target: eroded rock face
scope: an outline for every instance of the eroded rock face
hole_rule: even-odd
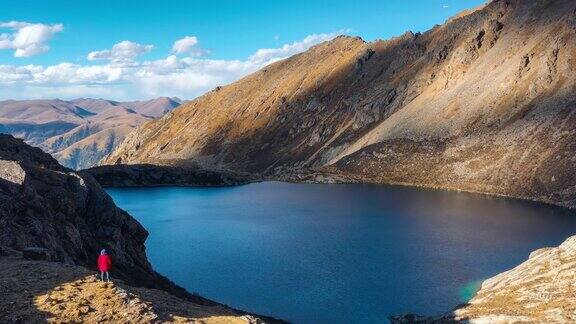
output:
[[[8,135],[0,135],[0,256],[21,255],[26,249],[33,248],[47,249],[51,260],[84,266],[90,269],[95,269],[97,256],[102,248],[109,250],[113,259],[115,277],[123,279],[127,282],[136,285],[163,289],[178,296],[191,299],[199,303],[216,304],[201,297],[191,295],[154,271],[147,260],[144,243],[148,234],[146,230],[128,214],[117,207],[112,200],[89,174],[80,174],[62,166],[51,156]]]
[[[43,248],[48,250],[54,260],[81,265],[94,269],[96,257],[102,248],[110,249],[119,276],[134,282],[153,277],[154,273],[146,258],[144,242],[148,234],[144,228],[129,215],[115,206],[111,199],[90,176],[80,175],[59,165],[54,159],[37,148],[33,148],[7,135],[0,135],[0,244],[5,253],[17,254],[30,248]]]

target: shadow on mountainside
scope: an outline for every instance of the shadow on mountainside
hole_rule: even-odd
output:
[[[257,323],[256,319],[248,315],[243,315],[221,305],[202,305],[181,299],[160,290],[130,287],[126,285],[120,280],[113,279],[115,283],[103,283],[97,280],[96,273],[82,267],[54,262],[24,260],[16,257],[0,257],[0,322],[6,323],[31,322],[35,323],[51,321],[62,322],[157,322],[186,322],[200,320],[204,323]]]
[[[110,187],[162,186],[224,186],[244,184],[255,181],[255,177],[242,173],[235,173],[219,170],[208,170],[198,167],[187,166],[187,167],[155,165],[149,164],[118,164],[93,167],[80,172],[89,174],[97,180],[101,186]]]
[[[440,315],[432,316],[421,315],[413,314],[400,314],[392,315],[388,317],[389,321],[393,324],[440,324],[463,323],[468,323],[471,319],[467,317],[461,317],[456,319],[457,316],[456,311],[459,309],[466,308],[472,304],[466,303],[462,303],[457,306],[451,311]]]

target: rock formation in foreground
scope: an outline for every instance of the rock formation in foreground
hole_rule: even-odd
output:
[[[257,317],[241,314],[221,305],[201,305],[177,297],[161,290],[132,287],[116,279],[114,283],[104,283],[97,280],[95,273],[82,267],[54,262],[36,261],[0,257],[0,292],[0,323],[41,323],[45,322],[58,323],[179,323],[236,324],[263,323]]]
[[[454,311],[438,317],[430,317],[411,315],[391,316],[392,323],[434,323],[459,322],[488,323],[576,323],[576,236],[572,236],[558,247],[540,249],[531,253],[528,260],[513,269],[500,274],[483,282],[481,288],[472,300],[468,303],[459,307]]]
[[[201,165],[205,167],[253,173],[263,178],[291,178],[303,173],[320,171],[357,181],[404,184],[482,192],[520,197],[576,208],[576,141],[576,68],[576,2],[569,0],[494,0],[481,8],[461,14],[422,34],[407,33],[391,40],[367,43],[358,38],[340,37],[312,48],[308,51],[270,65],[232,84],[218,88],[137,129],[105,160],[105,164]]]
[[[171,110],[180,104],[180,99],[174,98],[162,97],[147,101],[119,102],[101,99],[78,99],[67,101],[57,99],[51,100],[26,100],[18,101],[12,100],[0,101],[0,133],[10,134],[23,139],[28,143],[41,148],[52,155],[62,164],[73,169],[83,169],[95,165],[121,143],[129,132],[143,123],[158,117]]]
[[[0,250],[2,255],[14,255],[29,247],[41,247],[49,250],[51,260],[88,266],[93,266],[95,257],[103,247],[114,252],[118,273],[123,279],[138,281],[152,281],[154,274],[145,254],[144,242],[148,234],[144,228],[125,212],[115,206],[111,198],[103,191],[95,180],[88,176],[81,176],[69,169],[63,167],[49,155],[37,148],[33,148],[8,135],[0,135]]]
[[[196,295],[190,294],[154,271],[147,259],[144,245],[148,232],[126,212],[118,208],[92,177],[86,174],[80,174],[62,166],[53,158],[39,149],[31,147],[20,140],[8,135],[0,135],[0,271],[5,271],[11,262],[19,262],[20,258],[39,259],[57,262],[61,265],[51,265],[55,272],[43,272],[34,265],[20,268],[11,266],[11,270],[0,275],[1,285],[18,284],[18,276],[32,276],[32,280],[40,281],[47,276],[57,281],[67,278],[57,270],[68,265],[75,269],[83,268],[94,269],[99,251],[103,248],[109,250],[113,258],[114,267],[113,276],[131,285],[162,290],[199,307],[226,309],[226,314],[244,314]],[[14,301],[3,288],[0,294],[0,310],[9,312],[0,315],[0,323],[4,316],[10,315],[10,308],[2,308]],[[30,299],[33,290],[38,292],[38,287],[29,287],[28,289],[12,288],[11,294]],[[42,303],[36,308],[40,310],[49,306]]]

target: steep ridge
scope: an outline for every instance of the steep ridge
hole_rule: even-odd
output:
[[[151,100],[124,103],[100,99],[78,99],[67,101],[57,99],[51,100],[28,100],[18,101],[10,100],[0,102],[0,132],[13,135],[24,140],[29,144],[40,147],[47,152],[52,154],[57,160],[66,166],[75,169],[80,169],[93,166],[122,142],[126,135],[136,127],[171,110],[180,104],[180,99],[162,97]]]
[[[334,174],[352,181],[405,184],[483,192],[534,199],[572,207],[576,207],[575,145],[572,140],[575,131],[576,77],[573,67],[576,51],[576,2],[568,0],[495,0],[485,6],[455,17],[423,34],[408,33],[390,40],[367,43],[358,38],[342,36],[287,59],[270,65],[238,82],[218,88],[137,129],[102,163],[107,164],[201,165],[205,168],[247,172],[263,177],[300,180],[312,172]]]
[[[125,211],[119,209],[93,178],[86,174],[80,174],[62,166],[53,158],[39,149],[28,146],[23,141],[8,135],[0,135],[0,268],[4,271],[0,285],[0,322],[9,321],[5,316],[11,316],[22,307],[30,307],[34,304],[32,292],[40,293],[53,288],[58,291],[55,286],[49,287],[55,281],[77,291],[79,286],[91,285],[95,280],[88,278],[77,283],[67,282],[65,278],[76,277],[71,281],[91,275],[87,269],[94,269],[96,257],[102,248],[108,249],[113,257],[113,277],[133,286],[161,289],[174,296],[174,301],[186,305],[194,304],[198,310],[219,310],[220,314],[240,316],[245,313],[223,306],[199,296],[190,294],[154,271],[147,259],[144,243],[148,235],[147,231]],[[50,308],[50,304],[38,303],[34,309],[58,313],[65,309],[78,312],[73,305],[80,300],[77,294],[72,294],[60,301],[61,307]],[[26,264],[22,257],[58,262],[58,264]],[[118,317],[130,308],[106,309],[105,305],[100,305],[102,313],[114,311]],[[74,317],[63,316],[59,320],[74,321]],[[154,291],[145,291],[149,296]]]

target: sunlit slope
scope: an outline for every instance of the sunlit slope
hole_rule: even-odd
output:
[[[572,205],[576,190],[573,137],[576,76],[574,72],[576,5],[573,1],[515,1],[494,1],[479,9],[462,14],[423,34],[407,33],[395,39],[367,43],[358,38],[340,37],[312,48],[306,52],[273,64],[235,83],[215,89],[158,120],[147,123],[132,134],[105,162],[109,164],[126,163],[147,163],[168,165],[200,163],[207,167],[257,173],[273,177],[284,177],[313,170],[327,170],[363,181],[390,182],[498,193]]]
[[[29,144],[39,147],[51,154],[66,166],[75,169],[81,169],[93,166],[112,151],[125,137],[131,130],[145,122],[162,115],[180,104],[179,99],[162,97],[151,100],[145,101],[122,102],[100,99],[89,99],[85,98],[66,101],[57,99],[51,100],[26,100],[18,101],[12,100],[0,101],[0,133],[10,134],[23,139]]]

